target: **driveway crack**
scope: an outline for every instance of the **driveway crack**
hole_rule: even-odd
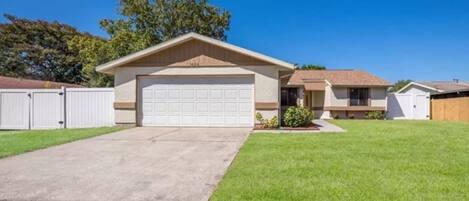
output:
[[[152,142],[158,141],[156,139],[160,137],[168,136],[176,132],[181,130],[181,128],[177,128],[177,129],[169,131],[169,132],[156,136],[146,139]]]

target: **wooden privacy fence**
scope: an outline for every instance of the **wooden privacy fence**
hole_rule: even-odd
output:
[[[458,121],[462,121],[469,122],[469,97],[457,97],[459,98],[437,99],[431,99],[431,116],[432,120],[439,120]]]

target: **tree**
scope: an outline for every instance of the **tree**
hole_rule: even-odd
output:
[[[84,80],[86,80],[85,85],[89,87],[113,87],[113,78],[105,74],[101,73],[95,71],[95,67],[100,64],[110,60],[111,56],[111,52],[106,40],[98,38],[95,38],[78,36],[71,39],[68,44],[70,49],[74,51],[78,51],[79,60],[83,65],[81,70],[81,74]]]
[[[298,69],[305,70],[326,70],[326,67],[321,65],[309,64],[305,64],[301,66],[296,65],[297,70]]]
[[[67,45],[67,41],[76,36],[87,38],[92,38],[91,34],[80,32],[71,26],[55,22],[50,22],[39,20],[31,20],[20,18],[10,15],[4,15],[8,22],[0,24],[0,74],[7,76],[64,82],[80,84],[83,80],[81,74],[82,64],[78,57],[78,51],[70,50]]]
[[[106,41],[98,39],[86,39],[81,36],[76,37],[70,41],[69,46],[74,50],[80,50],[81,61],[85,63],[83,70],[86,78],[92,86],[104,84],[110,85],[93,79],[102,79],[103,75],[94,71],[95,66],[146,48],[178,36],[191,32],[195,32],[204,35],[222,40],[226,40],[225,32],[229,29],[230,15],[227,11],[210,5],[207,0],[121,0],[119,12],[121,16],[118,20],[105,19],[100,22],[101,27],[109,34],[110,39]]]
[[[409,79],[405,80],[398,80],[391,89],[392,92],[396,92],[398,91],[411,82],[413,81]]]

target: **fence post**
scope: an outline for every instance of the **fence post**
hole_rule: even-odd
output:
[[[62,124],[64,129],[67,128],[66,113],[66,87],[62,86],[61,88],[62,98],[62,105],[61,105],[63,113],[62,111],[62,116],[63,114],[62,118],[62,122],[63,120]]]

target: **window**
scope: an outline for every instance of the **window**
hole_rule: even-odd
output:
[[[297,96],[297,88],[282,88],[281,91],[281,106],[296,106]]]
[[[349,90],[350,106],[368,106],[369,93],[369,89],[367,88],[350,88]]]

